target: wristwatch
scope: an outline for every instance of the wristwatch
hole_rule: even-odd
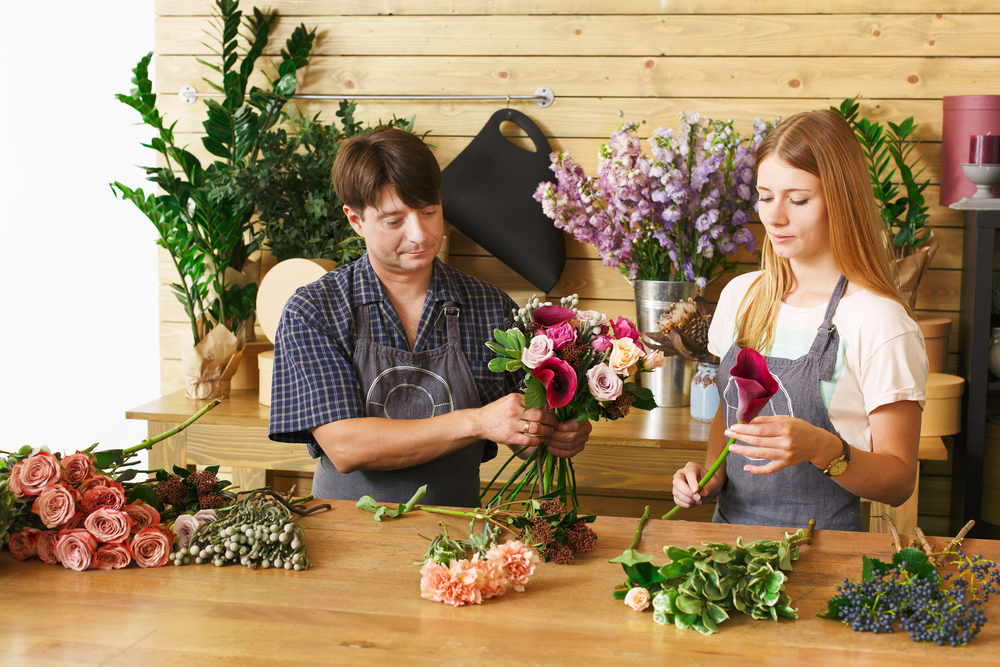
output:
[[[847,468],[850,461],[850,446],[845,440],[841,439],[843,446],[843,454],[830,462],[826,468],[822,471],[825,476],[832,477],[842,474]]]

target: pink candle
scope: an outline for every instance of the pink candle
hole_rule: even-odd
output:
[[[973,164],[1000,164],[1000,135],[991,135],[972,135],[970,138],[970,147],[969,162]]]

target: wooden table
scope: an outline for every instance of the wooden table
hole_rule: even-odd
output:
[[[625,578],[619,565],[606,563],[630,544],[636,523],[633,519],[601,517],[595,522],[599,548],[568,566],[541,563],[524,593],[511,592],[478,606],[455,608],[420,598],[418,562],[442,519],[453,536],[467,535],[468,520],[418,512],[381,524],[349,503],[335,501],[333,511],[302,519],[313,568],[301,573],[208,565],[78,573],[32,560],[21,564],[5,552],[0,555],[0,659],[5,667],[49,665],[324,665],[492,665],[533,664],[558,665],[674,664],[715,665],[793,664],[810,666],[996,664],[1000,635],[1000,600],[994,598],[984,607],[989,620],[976,640],[962,649],[914,643],[907,633],[880,635],[854,632],[838,622],[817,618],[843,577],[860,578],[862,553],[888,560],[893,550],[883,535],[817,531],[812,545],[803,547],[786,586],[799,620],[755,621],[736,612],[713,637],[653,623],[651,610],[637,614],[612,598],[612,589]],[[782,529],[652,520],[646,527],[639,548],[664,564],[663,546],[782,538]],[[1000,559],[1000,541],[966,540],[965,551]]]
[[[668,485],[672,474],[690,460],[703,461],[711,424],[690,419],[689,407],[635,410],[621,420],[595,423],[588,447],[574,459],[581,506],[588,512],[605,515],[638,517],[647,503],[652,509],[652,516],[660,516],[673,507]],[[169,467],[173,465],[219,465],[232,467],[232,481],[243,488],[264,486],[269,469],[312,474],[317,462],[308,456],[305,445],[270,442],[268,438],[269,408],[259,403],[256,390],[237,391],[184,432],[156,445],[150,454],[151,467]],[[186,419],[208,402],[187,399],[182,392],[176,392],[126,412],[127,418],[147,420],[149,436],[158,435]],[[928,460],[947,460],[947,452],[941,438],[921,438],[919,457]],[[917,489],[909,502],[895,512],[901,530],[912,532],[917,517]],[[487,483],[506,460],[506,448],[501,448],[501,455],[481,467],[481,478]],[[685,518],[710,521],[713,505],[687,510]],[[875,530],[885,531],[885,526],[875,525]]]

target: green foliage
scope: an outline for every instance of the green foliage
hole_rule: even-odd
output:
[[[374,519],[381,522],[383,518],[398,518],[413,510],[426,493],[427,484],[420,487],[406,504],[399,504],[395,509],[385,505],[378,505],[373,497],[369,495],[363,496],[356,503],[357,508],[374,513]]]
[[[260,135],[259,154],[255,160],[240,165],[233,170],[232,181],[225,190],[227,194],[253,208],[260,220],[255,229],[254,243],[267,245],[277,261],[295,257],[329,259],[341,264],[353,261],[363,254],[366,245],[351,227],[343,210],[343,203],[332,189],[331,171],[339,147],[346,139],[378,129],[390,127],[412,132],[414,120],[397,119],[367,127],[354,119],[355,102],[342,100],[337,114],[341,123],[323,124],[318,115],[308,118],[294,107],[280,116],[281,126]]]
[[[137,111],[145,124],[157,131],[148,146],[163,156],[166,167],[144,167],[148,180],[156,184],[164,194],[155,195],[132,189],[117,181],[111,184],[112,190],[137,206],[155,226],[159,234],[158,244],[169,252],[181,281],[171,286],[189,318],[195,343],[218,323],[235,332],[255,311],[256,284],[241,286],[226,279],[227,269],[241,270],[249,257],[260,245],[252,233],[253,204],[235,195],[229,185],[235,171],[257,160],[263,135],[279,120],[282,108],[296,89],[296,71],[306,65],[315,37],[315,30],[309,32],[303,24],[296,28],[281,52],[277,78],[271,81],[271,89],[247,88],[257,61],[265,49],[276,12],[254,11],[246,18],[238,8],[238,0],[216,0],[217,15],[212,25],[217,33],[217,45],[207,45],[219,58],[218,64],[199,60],[221,76],[221,84],[206,80],[213,89],[224,95],[221,102],[208,98],[203,146],[219,159],[204,168],[196,157],[176,144],[172,128],[156,108],[156,99],[148,72],[151,53],[142,58],[133,70],[135,87],[128,95],[120,94],[115,97]],[[241,43],[240,26],[246,29]]]
[[[842,101],[841,106],[829,108],[844,117],[854,130],[867,159],[873,194],[880,205],[884,225],[891,238],[897,259],[911,254],[915,248],[928,240],[930,229],[926,224],[929,217],[923,194],[930,181],[917,182],[924,168],[914,173],[913,169],[921,157],[913,152],[920,142],[915,133],[918,127],[911,116],[898,125],[888,121],[888,132],[881,124],[859,116],[859,105],[856,97]],[[899,195],[899,184],[905,189],[905,194]]]
[[[788,572],[799,555],[798,541],[807,537],[808,531],[803,529],[781,541],[764,540],[746,544],[739,538],[736,545],[709,543],[686,549],[670,546],[663,548],[670,562],[660,567],[651,564],[652,557],[635,551],[635,544],[612,562],[621,563],[628,580],[614,591],[615,599],[624,599],[631,588],[641,587],[649,591],[652,600],[655,622],[698,631],[706,635],[718,632],[718,624],[730,617],[728,611],[736,610],[759,620],[798,617],[784,590]]]

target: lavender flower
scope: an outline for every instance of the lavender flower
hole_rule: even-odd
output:
[[[567,153],[553,153],[550,157],[557,182],[541,182],[533,196],[556,225],[578,240],[595,246],[604,265],[616,267],[628,277],[647,280],[693,280],[703,288],[712,277],[736,267],[730,258],[741,246],[750,252],[756,250],[753,235],[746,226],[757,201],[753,174],[754,152],[774,124],[755,117],[752,136],[742,136],[733,130],[733,121],[703,119],[698,113],[680,114],[678,130],[659,127],[648,140],[650,155],[644,154],[635,123],[623,119],[599,152],[598,177],[588,177]]]

